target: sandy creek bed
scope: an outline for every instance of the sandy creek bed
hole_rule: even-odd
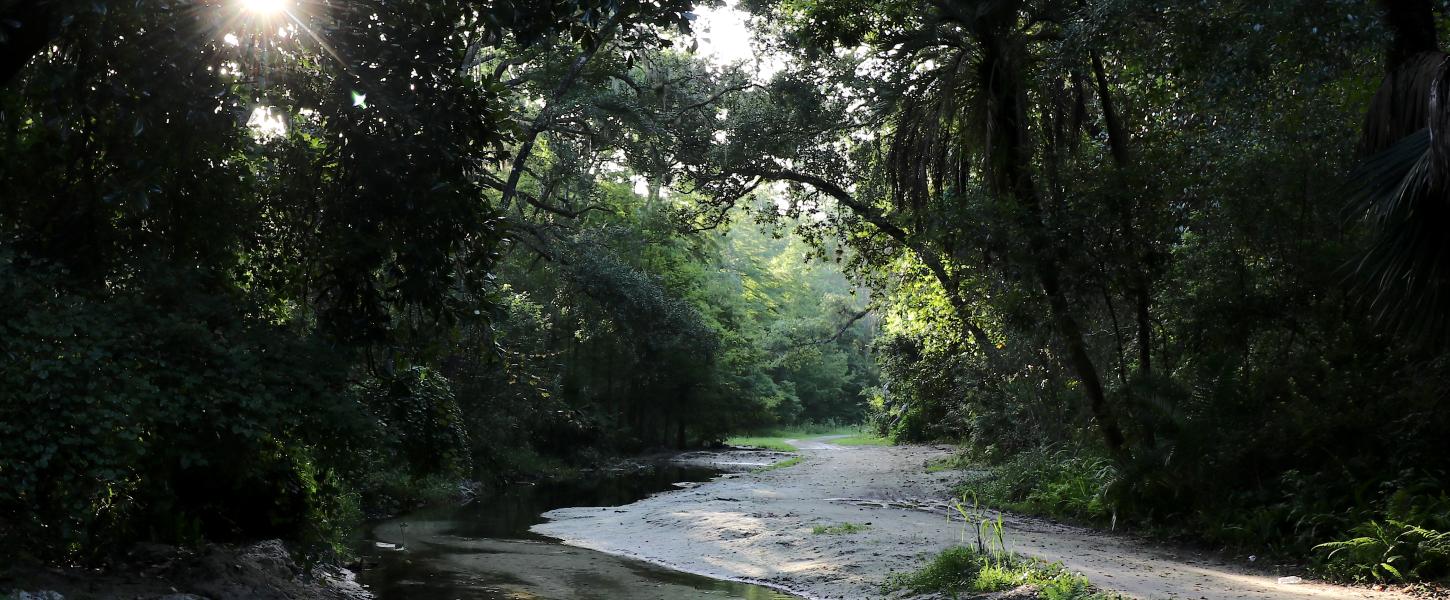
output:
[[[581,547],[717,578],[753,582],[810,598],[881,599],[879,585],[890,573],[918,567],[923,558],[961,540],[962,524],[931,510],[949,498],[949,485],[960,473],[926,473],[924,464],[947,453],[947,448],[919,446],[875,447],[841,447],[824,438],[796,443],[804,462],[790,468],[732,475],[692,487],[661,493],[625,506],[565,508],[544,513],[550,521],[532,527],[532,531]],[[1156,548],[1128,538],[1005,513],[1006,543],[1010,550],[1062,563],[1103,587],[1137,598],[1232,599],[1294,599],[1405,598],[1397,594],[1316,584],[1278,585],[1274,575],[1259,573],[1185,551]],[[846,523],[870,523],[868,530],[848,535],[813,535],[813,526]],[[722,462],[744,460],[739,453],[713,457]],[[713,455],[696,455],[691,460],[709,463]]]

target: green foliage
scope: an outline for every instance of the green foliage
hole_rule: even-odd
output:
[[[954,455],[932,460],[927,463],[926,472],[931,473],[969,469],[978,464],[965,454],[954,454]]]
[[[1001,552],[988,553],[963,546],[953,546],[939,553],[919,569],[911,572],[893,574],[883,585],[883,593],[905,590],[917,594],[936,593],[952,598],[971,597],[982,594],[1007,590],[1026,585],[1036,586],[1041,597],[1056,600],[1107,600],[1109,596],[1095,591],[1084,577],[1067,571],[1061,565]]]
[[[0,404],[0,529],[29,541],[26,548],[46,558],[93,553],[137,536],[191,542],[200,534],[218,540],[255,535],[299,535],[321,539],[343,527],[332,519],[341,482],[333,458],[356,450],[349,440],[362,440],[366,431],[344,394],[335,355],[322,346],[298,341],[281,328],[237,318],[246,305],[227,295],[204,295],[190,291],[188,275],[171,275],[170,286],[155,278],[151,288],[98,295],[77,291],[63,270],[31,263],[20,269],[14,254],[0,256],[0,301],[6,308],[0,326],[7,361],[0,368],[4,399]]]
[[[1398,582],[1440,578],[1450,572],[1450,531],[1436,531],[1394,520],[1382,522],[1372,520],[1355,527],[1351,532],[1358,537],[1317,545],[1315,549],[1327,552],[1325,572],[1332,576],[1359,581],[1383,581]]]
[[[1319,544],[1313,549],[1319,552],[1319,569],[1329,577],[1357,582],[1374,581],[1402,582],[1424,580],[1444,580],[1450,576],[1450,499],[1443,491],[1436,495],[1417,493],[1415,488],[1405,487],[1388,496],[1377,515],[1350,528],[1348,538]]]
[[[1373,6],[1339,1],[1316,7],[1237,2],[1193,7],[1110,1],[1064,7],[1033,1],[903,9],[897,1],[832,4],[784,1],[747,3],[751,11],[780,25],[770,39],[800,64],[739,96],[715,126],[726,133],[681,171],[724,204],[761,179],[783,183],[791,193],[774,206],[800,219],[795,230],[821,247],[845,245],[848,273],[872,289],[883,332],[874,343],[883,381],[868,390],[871,425],[893,439],[958,441],[985,464],[1005,465],[980,493],[1024,510],[1196,536],[1230,547],[1298,555],[1369,520],[1387,522],[1379,505],[1408,478],[1432,474],[1431,496],[1443,491],[1446,374],[1445,345],[1391,333],[1376,318],[1381,309],[1435,321],[1437,297],[1435,210],[1409,210],[1426,196],[1423,138],[1371,161],[1346,190],[1363,123],[1399,118],[1418,131],[1425,99],[1386,108],[1375,93],[1392,24]],[[1344,282],[1354,265],[1385,276],[1372,286],[1391,292],[1375,300]],[[1375,232],[1343,219],[1347,193],[1370,212]],[[1427,87],[1424,69],[1391,79],[1389,95]],[[1204,32],[1220,33],[1227,44],[1202,45]],[[1419,64],[1441,68],[1431,52]]]
[[[6,48],[0,104],[0,533],[47,560],[90,558],[123,542],[276,535],[334,541],[359,510],[397,510],[446,494],[454,478],[519,479],[593,460],[599,452],[714,443],[733,432],[866,420],[880,437],[851,435],[838,444],[951,439],[996,470],[970,488],[994,504],[1089,521],[1192,530],[1214,543],[1300,553],[1324,542],[1325,569],[1353,578],[1441,577],[1444,523],[1418,507],[1444,495],[1450,359],[1442,345],[1386,334],[1375,314],[1437,305],[1436,257],[1433,146],[1414,134],[1349,177],[1361,122],[1424,113],[1389,105],[1403,89],[1374,96],[1387,32],[1377,6],[1361,2],[1208,4],[988,2],[972,10],[891,0],[747,1],[786,67],[770,78],[668,49],[691,22],[689,2],[503,1],[482,12],[469,2],[303,3],[284,25],[230,8],[60,1],[5,6]],[[1345,265],[1363,256],[1381,297],[1344,283]],[[1347,224],[1340,208],[1347,193],[1372,225]]]
[[[386,379],[371,379],[357,391],[363,405],[376,417],[387,438],[383,442],[388,451],[396,454],[409,471],[418,475],[467,476],[472,470],[468,435],[462,415],[450,383],[442,375],[423,367],[413,367]]]
[[[688,3],[505,3],[484,12],[465,2],[366,2],[348,4],[297,3],[280,22],[231,4],[49,2],[4,7],[6,55],[0,91],[0,307],[0,535],[11,541],[2,551],[55,562],[97,560],[135,540],[191,542],[278,536],[305,542],[312,552],[335,551],[363,513],[400,510],[447,496],[464,477],[515,476],[558,458],[537,456],[536,446],[587,455],[611,420],[596,396],[575,406],[562,403],[556,365],[537,359],[556,332],[540,301],[501,287],[498,272],[512,232],[496,199],[513,184],[494,174],[535,133],[518,127],[536,88],[505,85],[500,61],[529,65],[530,81],[575,90],[548,53],[608,54],[611,61],[668,47],[667,31],[688,31]],[[645,270],[572,262],[600,278],[576,277],[561,309],[578,325],[600,306],[612,310],[633,346],[671,363],[674,389],[709,388],[706,366],[718,335],[682,290],[663,286]],[[699,437],[713,436],[735,411],[715,395],[708,407],[697,393],[671,411],[672,425],[695,410]],[[666,385],[612,391],[658,393]],[[644,382],[652,369],[631,364]]]
[[[1101,524],[1109,524],[1115,517],[1114,508],[1106,494],[1118,475],[1111,462],[1101,458],[1081,456],[1063,449],[1038,449],[1019,453],[993,468],[988,475],[970,480],[962,485],[961,492],[988,505],[1030,513]]]

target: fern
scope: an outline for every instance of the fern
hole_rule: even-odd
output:
[[[1392,519],[1383,522],[1372,520],[1355,527],[1351,532],[1357,536],[1350,539],[1319,544],[1315,549],[1328,552],[1326,559],[1330,573],[1361,581],[1403,582],[1436,577],[1450,571],[1450,531],[1439,531]]]

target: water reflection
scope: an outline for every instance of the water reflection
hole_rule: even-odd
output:
[[[527,531],[530,526],[543,521],[540,515],[551,509],[572,506],[618,506],[670,488],[674,482],[707,480],[717,473],[707,469],[660,465],[653,468],[556,483],[516,486],[463,507],[437,507],[373,525],[363,554],[376,565],[358,576],[380,599],[515,600],[679,600],[712,599],[782,600],[795,598],[763,587],[736,583],[659,568],[649,564],[564,545]],[[378,550],[373,540],[405,545],[405,551]]]

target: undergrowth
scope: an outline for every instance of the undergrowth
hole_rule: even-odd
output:
[[[1334,579],[1364,582],[1444,581],[1450,577],[1450,497],[1443,492],[1436,496],[1414,493],[1401,488],[1389,496],[1379,514],[1353,527],[1343,539],[1320,544],[1314,549],[1322,553],[1319,571]]]
[[[958,491],[965,496],[973,497],[988,505],[1021,512],[1095,524],[1110,524],[1115,514],[1105,494],[1118,473],[1108,459],[1081,455],[1062,449],[1042,449],[1019,453],[993,469],[987,476],[975,478],[963,483]],[[961,459],[955,459],[951,468],[961,468]]]
[[[1097,592],[1084,576],[1069,571],[1059,563],[1048,563],[1042,560],[1013,553],[1007,550],[1003,521],[1000,513],[983,509],[976,500],[965,497],[952,503],[952,518],[961,520],[961,543],[943,551],[918,570],[891,575],[882,586],[883,594],[904,590],[917,594],[929,593],[945,595],[955,599],[964,595],[973,596],[1028,586],[1036,588],[1038,597],[1049,600],[1103,600],[1122,597]]]
[[[1367,484],[1350,496],[1332,498],[1296,492],[1319,487],[1295,472],[1286,473],[1277,484],[1285,490],[1282,498],[1268,500],[1247,490],[1196,503],[1170,493],[1159,499],[1160,492],[1190,485],[1140,480],[1108,460],[1059,448],[1025,450],[992,467],[990,472],[974,471],[957,489],[962,496],[987,506],[1107,527],[1126,524],[1157,536],[1196,540],[1235,551],[1276,556],[1283,560],[1303,561],[1311,572],[1334,581],[1364,583],[1450,582],[1450,499],[1437,479],[1407,473],[1395,481],[1379,484],[1379,492]],[[967,456],[956,456],[927,465],[928,472],[969,468],[974,464]]]
[[[1121,597],[1096,591],[1085,577],[1069,571],[1059,563],[1051,563],[999,550],[985,551],[965,546],[953,546],[943,551],[921,568],[912,572],[893,574],[882,586],[883,594],[905,590],[915,594],[933,593],[946,595],[952,599],[1007,590],[1026,585],[1036,586],[1040,598],[1048,600],[1107,600]]]

